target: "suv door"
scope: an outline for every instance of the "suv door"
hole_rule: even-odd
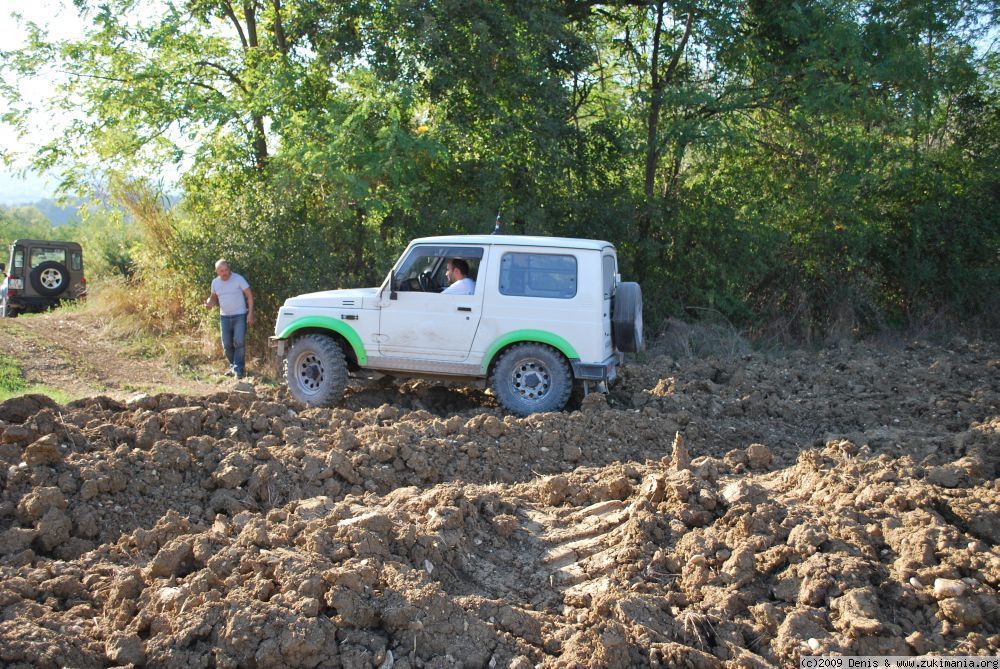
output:
[[[617,260],[615,255],[605,252],[602,256],[602,290],[603,294],[602,309],[602,323],[604,340],[603,357],[610,355],[613,349],[612,334],[612,301],[616,284],[617,268]]]
[[[57,297],[66,292],[71,284],[71,278],[68,259],[69,253],[65,247],[53,245],[33,245],[29,247],[28,279],[26,290],[29,286],[33,295],[48,297]]]
[[[475,279],[486,270],[486,247],[422,244],[412,247],[394,271],[394,297],[381,307],[378,339],[380,355],[387,357],[460,362],[468,358],[481,317],[485,287],[477,281],[473,295],[447,295],[440,292],[447,284],[445,273],[449,259],[461,258],[470,264],[470,278]]]

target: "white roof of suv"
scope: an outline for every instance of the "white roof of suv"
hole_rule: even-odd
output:
[[[611,243],[600,240],[538,236],[513,235],[453,235],[429,237],[414,239],[411,244],[425,243],[442,244],[464,244],[526,246],[597,250],[599,251],[609,247],[614,248]]]

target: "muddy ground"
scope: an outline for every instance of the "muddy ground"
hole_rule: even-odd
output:
[[[357,386],[336,409],[308,409],[289,400],[285,392],[249,386],[198,398],[167,394],[122,401],[98,396],[59,407],[38,396],[0,404],[0,663],[13,667],[484,667],[579,666],[788,667],[804,654],[997,654],[1000,650],[1000,482],[1000,346],[959,340],[948,343],[844,344],[815,352],[772,354],[737,352],[724,358],[673,357],[662,346],[631,366],[611,396],[590,395],[574,410],[519,419],[503,415],[487,392],[418,382]]]
[[[46,313],[25,315],[12,319],[0,319],[0,353],[13,360],[20,368],[26,385],[38,385],[72,399],[102,394],[119,399],[125,399],[137,393],[179,392],[186,394],[203,394],[217,391],[226,378],[222,376],[225,366],[217,340],[206,341],[190,336],[176,336],[173,345],[186,351],[182,365],[166,363],[164,350],[147,342],[137,342],[126,335],[128,330],[98,310],[89,308],[76,310],[58,309]]]

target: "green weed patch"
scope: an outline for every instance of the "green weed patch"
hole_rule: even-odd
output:
[[[57,404],[63,404],[75,398],[60,390],[37,384],[28,384],[23,377],[22,371],[16,359],[8,355],[0,353],[0,402],[19,396],[27,394],[41,394],[51,397]]]
[[[0,354],[0,394],[9,395],[19,394],[24,391],[27,387],[20,368],[15,359],[5,354]]]

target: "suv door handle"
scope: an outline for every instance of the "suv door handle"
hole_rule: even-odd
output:
[[[471,312],[473,308],[469,307],[458,307],[457,309],[458,311],[467,312]]]

